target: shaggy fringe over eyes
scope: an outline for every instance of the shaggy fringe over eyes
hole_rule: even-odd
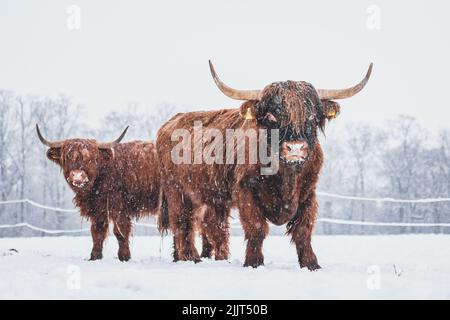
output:
[[[306,82],[286,81],[273,83],[265,88],[263,93],[262,98],[258,104],[258,114],[262,115],[269,111],[273,111],[273,108],[278,105],[282,106],[282,110],[278,110],[280,118],[281,126],[291,125],[293,130],[296,134],[300,134],[305,131],[305,127],[308,121],[314,121],[321,131],[324,132],[325,122],[326,122],[325,109],[320,100],[314,87]],[[313,119],[309,119],[311,116]]]
[[[62,157],[62,162],[63,166],[68,162],[80,164],[80,163],[97,165],[97,163],[92,161],[95,160],[95,156],[98,152],[97,146],[95,141],[87,140],[81,140],[77,141],[74,141],[63,148]]]

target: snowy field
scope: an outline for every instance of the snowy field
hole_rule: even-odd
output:
[[[400,235],[396,236],[315,236],[313,245],[323,268],[315,273],[298,267],[294,246],[290,244],[288,237],[272,236],[266,240],[264,248],[266,265],[257,269],[243,268],[244,243],[242,237],[231,237],[231,258],[229,262],[206,260],[196,265],[189,262],[172,263],[171,258],[171,240],[167,236],[162,243],[159,237],[134,237],[132,244],[132,261],[122,264],[116,257],[117,244],[114,238],[109,238],[105,246],[104,260],[92,262],[87,261],[91,246],[90,237],[4,238],[0,240],[0,299],[24,298],[29,299],[227,299],[343,299],[347,298],[366,299],[408,299],[425,298],[450,299],[450,236],[440,235]]]

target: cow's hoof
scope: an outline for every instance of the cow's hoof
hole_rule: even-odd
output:
[[[316,260],[311,262],[305,263],[300,263],[300,267],[303,268],[305,267],[309,269],[307,270],[314,271],[320,269],[321,269],[321,267]]]
[[[185,260],[188,261],[192,261],[196,264],[202,261],[199,255],[197,254],[199,253],[195,254],[191,254],[191,253],[187,255]]]
[[[190,254],[184,254],[186,255],[180,254],[174,255],[174,259],[173,262],[182,261],[193,261],[194,263],[198,263],[202,261],[200,258],[199,254],[193,255],[189,253]]]
[[[181,255],[182,256],[180,260],[189,261],[194,261],[192,262],[197,263],[201,262],[200,256],[199,255],[197,251],[198,250],[188,250],[188,251]]]
[[[257,257],[259,258],[251,259],[246,259],[245,264],[244,262],[244,267],[249,267],[256,268],[264,265],[264,258],[262,257]]]
[[[218,261],[228,260],[228,257],[227,256],[215,255],[215,260]]]
[[[182,259],[174,259],[173,262],[184,261],[191,261],[195,263],[196,264],[201,262],[203,261],[199,258],[186,258]]]
[[[125,262],[131,259],[131,254],[129,248],[118,249],[118,257],[120,261]]]
[[[202,251],[200,257],[203,258],[211,258],[213,253],[213,249],[212,245],[208,243],[204,243],[202,247]]]
[[[174,251],[173,254],[173,262],[177,262],[181,259],[179,259],[179,255],[178,252]]]
[[[130,260],[131,258],[131,256],[129,255],[118,255],[118,257],[121,262],[125,262]]]
[[[93,251],[91,252],[91,256],[89,260],[89,261],[93,261],[102,259],[103,257],[102,252]]]
[[[210,259],[212,256],[212,252],[210,251],[202,251],[201,256],[201,258],[206,258]]]
[[[219,260],[217,261],[224,260],[228,260],[229,256],[229,251],[228,247],[224,248],[217,248],[215,251],[215,260]]]

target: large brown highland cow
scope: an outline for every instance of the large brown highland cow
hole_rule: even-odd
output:
[[[202,256],[209,257],[214,252],[216,259],[227,259],[229,254],[228,244],[230,207],[238,208],[247,243],[245,266],[257,267],[264,264],[262,246],[269,229],[268,221],[278,225],[287,224],[287,230],[296,246],[300,266],[313,270],[320,268],[311,245],[311,236],[317,213],[316,186],[323,161],[322,151],[318,138],[318,130],[323,131],[327,120],[335,118],[340,110],[339,104],[331,100],[352,97],[364,87],[370,77],[372,64],[363,80],[354,87],[338,90],[326,90],[316,89],[307,82],[289,81],[272,83],[261,90],[246,91],[233,89],[221,82],[210,63],[211,72],[218,87],[223,93],[231,98],[245,101],[240,108],[178,114],[170,120],[159,130],[156,144],[160,161],[162,190],[168,207],[162,214],[168,216],[170,228],[174,234],[174,259],[200,261],[200,257],[194,245],[195,226],[201,221],[204,241]],[[181,142],[173,137],[173,133],[181,131],[195,133],[194,124],[202,123],[203,128],[213,128],[225,137],[228,129],[240,129],[257,132],[261,129],[278,129],[278,137],[269,131],[268,140],[277,139],[272,157],[279,162],[279,169],[273,174],[261,174],[262,162],[238,164],[219,161],[212,164],[196,162],[198,148],[191,148],[183,157],[194,162],[180,164],[173,161],[173,154]],[[204,150],[218,141],[202,139]],[[239,139],[232,140],[234,150],[238,150]],[[262,137],[258,132],[257,141],[261,142]],[[190,142],[195,145],[194,133]]]
[[[128,126],[117,140],[109,143],[102,143],[89,139],[69,139],[61,141],[51,142],[45,139],[36,124],[37,133],[41,142],[48,147],[47,158],[59,165],[68,184],[75,194],[74,203],[80,210],[81,216],[91,220],[91,233],[93,241],[93,247],[90,259],[95,260],[102,258],[103,243],[108,233],[108,225],[111,220],[114,225],[113,231],[119,243],[118,258],[122,261],[130,260],[129,238],[132,231],[132,219],[158,213],[160,187],[158,162],[156,155],[156,148],[152,142],[135,141],[127,143],[120,143],[128,128]]]

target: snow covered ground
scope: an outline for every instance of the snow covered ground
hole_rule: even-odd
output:
[[[231,240],[231,258],[229,262],[204,261],[196,265],[189,262],[172,263],[170,255],[171,251],[171,237],[166,237],[162,244],[158,236],[134,237],[132,244],[132,261],[122,264],[116,257],[117,244],[114,238],[109,238],[105,248],[103,260],[92,262],[86,260],[90,251],[91,241],[88,237],[0,238],[0,299],[28,298],[35,299],[95,299],[99,298],[116,299],[325,299],[342,299],[346,298],[367,299],[429,298],[450,299],[450,235],[401,235],[395,236],[315,236],[313,245],[323,269],[316,272],[310,272],[298,267],[294,245],[289,244],[289,237],[271,235],[265,242],[264,248],[266,265],[257,269],[243,268],[244,243],[242,237],[234,236]]]

